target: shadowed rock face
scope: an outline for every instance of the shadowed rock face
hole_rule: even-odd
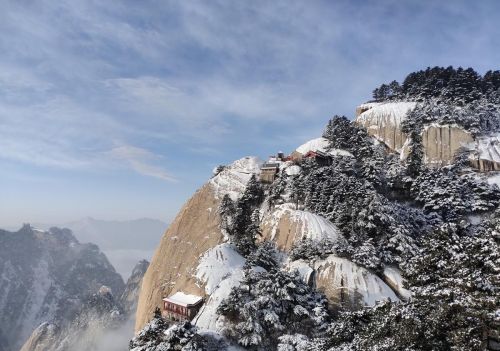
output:
[[[135,313],[137,308],[137,304],[139,296],[140,288],[142,284],[142,280],[149,266],[149,262],[147,260],[143,260],[136,264],[133,270],[131,275],[127,281],[125,288],[121,296],[120,301],[126,314],[130,315]]]
[[[126,340],[115,340],[115,346],[109,347],[102,347],[103,340],[106,336],[106,334],[121,327],[126,322],[127,317],[122,309],[120,304],[116,301],[109,288],[102,286],[99,292],[88,297],[84,300],[74,319],[70,321],[52,322],[45,322],[35,329],[20,351],[40,351],[44,350],[59,351],[66,351],[103,350],[112,351],[126,348]],[[133,333],[130,329],[129,333]]]

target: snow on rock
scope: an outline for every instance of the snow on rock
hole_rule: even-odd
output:
[[[305,238],[319,241],[325,238],[336,240],[344,240],[344,239],[335,225],[325,218],[310,212],[295,209],[293,204],[288,203],[278,206],[270,213],[264,217],[262,224],[262,235],[264,239],[273,240],[277,243],[280,248],[288,250],[292,247],[293,243]]]
[[[373,306],[377,301],[389,298],[393,301],[400,301],[393,290],[380,278],[365,268],[357,265],[347,259],[338,257],[334,255],[330,255],[326,259],[317,261],[314,265],[316,276],[316,285],[319,290],[323,291],[331,303],[349,303],[353,306]]]
[[[406,118],[407,113],[416,107],[416,102],[391,102],[387,103],[374,103],[364,104],[359,107],[368,108],[357,117],[357,122],[368,122],[372,123],[369,128],[377,128],[380,121],[382,120],[386,123],[390,123],[394,126],[400,126],[401,122]]]
[[[407,137],[401,132],[400,124],[406,117],[407,113],[416,107],[416,102],[390,102],[388,103],[372,103],[364,104],[358,107],[357,110],[359,114],[356,119],[356,122],[366,128],[369,134],[384,142],[387,146],[393,150],[400,150],[405,142]]]
[[[220,331],[223,323],[217,316],[216,311],[222,300],[228,297],[232,288],[239,284],[243,276],[243,267],[245,263],[245,259],[238,253],[234,249],[231,244],[223,243],[207,251],[200,259],[195,275],[198,280],[205,285],[205,292],[210,295],[206,302],[197,315],[193,320],[194,324],[203,330]]]
[[[475,142],[470,144],[472,148],[474,148],[476,152],[472,154],[470,158],[473,166],[481,171],[500,171],[500,134],[486,137],[480,137],[475,140]]]
[[[320,137],[320,138],[313,139],[309,141],[308,141],[297,148],[296,151],[302,154],[305,154],[310,151],[314,151],[319,150],[325,152],[326,152],[327,148],[328,148],[329,144],[328,140],[325,138]]]
[[[493,175],[492,176],[487,178],[487,182],[492,185],[495,184],[499,187],[500,187],[500,173],[497,173]]]
[[[222,199],[223,196],[227,194],[234,200],[238,198],[244,190],[247,183],[253,174],[258,175],[260,172],[260,168],[263,163],[258,157],[249,157],[251,156],[239,159],[226,167],[217,175],[210,180],[209,183],[212,187],[214,189],[215,195],[218,199]]]
[[[295,151],[303,155],[310,151],[318,151],[318,150],[323,152],[328,153],[334,156],[343,156],[354,157],[351,153],[345,150],[339,149],[335,149],[328,151],[329,145],[329,141],[325,138],[321,137],[314,139],[310,140],[298,147]]]
[[[296,165],[291,165],[293,166],[286,167],[285,170],[286,174],[290,176],[297,175],[301,172],[301,170],[300,166]]]
[[[477,146],[476,146],[478,153],[479,158],[496,162],[500,163],[500,134],[489,137],[478,138],[477,141]]]
[[[314,277],[314,271],[308,263],[304,260],[300,259],[300,260],[293,261],[288,263],[286,267],[288,271],[297,271],[299,274],[304,283],[310,285],[312,284],[312,280]]]
[[[385,267],[383,274],[385,280],[388,285],[402,298],[406,300],[411,297],[411,292],[403,287],[403,282],[404,280],[401,275],[401,271],[396,267]]]
[[[196,272],[196,278],[205,284],[205,290],[207,294],[212,294],[217,287],[219,283],[232,273],[233,270],[242,268],[245,262],[245,258],[235,251],[232,245],[228,243],[223,243],[207,251],[200,259]]]

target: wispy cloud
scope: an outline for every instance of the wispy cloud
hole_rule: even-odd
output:
[[[121,145],[123,146],[118,146],[105,153],[115,159],[126,162],[133,170],[140,174],[161,179],[170,182],[176,182],[177,180],[167,172],[167,170],[162,167],[152,164],[152,162],[163,159],[162,157],[142,148],[128,145]]]

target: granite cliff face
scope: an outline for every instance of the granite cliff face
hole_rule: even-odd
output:
[[[457,125],[432,123],[424,126],[422,133],[422,144],[424,148],[424,160],[427,164],[439,167],[451,164],[456,153],[460,148],[465,148],[471,151],[469,160],[472,166],[482,172],[495,171],[500,170],[500,146],[499,135],[474,137],[472,133]],[[385,103],[371,103],[363,104],[356,108],[356,122],[366,128],[369,134],[385,144],[390,150],[400,153],[401,159],[405,159],[408,154],[408,145],[410,141],[406,135],[401,131],[401,123],[406,117],[406,113],[417,106],[415,102],[389,102]]]
[[[156,307],[162,306],[162,298],[175,292],[180,291],[203,296],[203,289],[197,285],[192,275],[197,266],[199,257],[208,250],[222,242],[223,238],[219,228],[219,218],[217,211],[219,202],[211,185],[206,184],[194,194],[192,198],[185,204],[162,238],[149,267],[144,277],[139,298],[136,317],[136,330],[141,329],[151,318]]]
[[[386,145],[388,148],[401,154],[403,160],[408,154],[407,146],[409,142],[408,138],[401,130],[401,123],[406,117],[407,112],[415,108],[416,103],[412,102],[390,102],[386,103],[369,103],[359,106],[356,110],[356,122],[366,128],[369,134],[375,137]],[[445,125],[433,123],[425,126],[422,135],[422,143],[424,148],[425,162],[430,165],[443,166],[451,164],[454,156],[458,149],[462,147],[470,148],[474,148],[474,139],[471,133],[459,126],[455,125]],[[476,162],[472,161],[473,166],[483,171],[500,166],[491,165],[496,161],[491,162],[489,155],[485,155],[478,157]]]
[[[458,126],[452,125],[436,125],[432,124],[424,127],[422,134],[422,143],[424,148],[425,162],[439,167],[451,164],[455,154],[460,147],[465,147],[474,141],[471,133]]]
[[[369,134],[375,137],[386,144],[391,150],[400,151],[403,147],[406,141],[407,137],[401,130],[401,123],[404,119],[407,112],[415,108],[416,103],[412,102],[400,102],[392,103],[369,103],[359,106],[356,110],[356,122],[366,128]]]

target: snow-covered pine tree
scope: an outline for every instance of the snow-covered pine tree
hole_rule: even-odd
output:
[[[256,249],[255,241],[258,235],[260,235],[260,222],[258,211],[256,212],[257,208],[263,200],[264,194],[261,184],[257,180],[254,174],[252,175],[246,186],[245,190],[240,198],[237,202],[235,208],[235,214],[231,224],[229,225],[227,230],[229,234],[230,240],[234,243],[236,248],[242,255],[247,256]]]
[[[225,317],[224,335],[245,347],[261,350],[269,350],[276,349],[279,337],[291,333],[302,333],[310,335],[315,335],[323,330],[328,319],[326,299],[323,295],[313,290],[303,282],[296,272],[290,273],[279,270],[265,272],[247,269],[242,282],[240,286],[233,288],[228,298],[221,303],[217,311],[218,314]]]

